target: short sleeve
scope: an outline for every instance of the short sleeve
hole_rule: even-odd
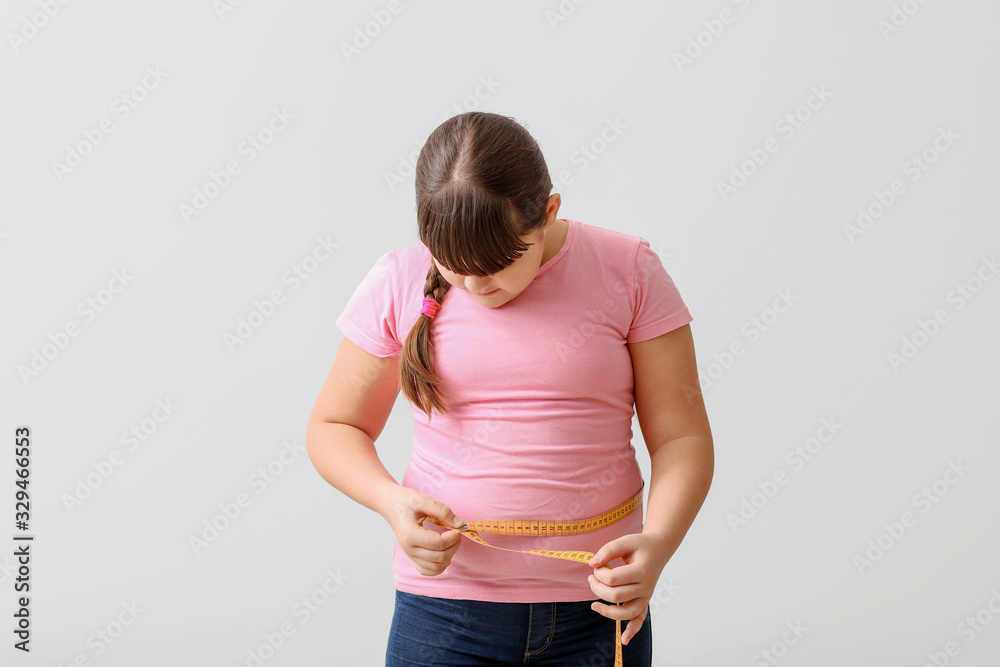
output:
[[[632,303],[633,320],[626,341],[632,343],[648,340],[678,328],[692,321],[692,317],[673,281],[663,266],[659,257],[651,248],[647,239],[640,239],[635,260],[633,276],[634,281]]]
[[[394,250],[380,256],[355,290],[336,321],[336,327],[350,340],[363,349],[376,356],[383,357],[399,355],[402,345],[398,337],[397,307],[393,265]]]

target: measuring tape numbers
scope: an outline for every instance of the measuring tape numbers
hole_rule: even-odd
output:
[[[588,551],[556,550],[525,550],[511,549],[490,544],[483,539],[480,534],[488,534],[530,537],[552,537],[576,535],[593,532],[614,524],[634,511],[641,504],[644,480],[637,493],[630,499],[601,515],[585,519],[564,521],[558,520],[533,520],[529,519],[509,520],[488,520],[466,521],[460,529],[461,534],[479,544],[491,548],[520,553],[525,553],[587,564],[596,554]],[[621,621],[616,618],[616,632],[615,667],[622,667]],[[429,521],[448,529],[454,528],[433,517],[426,517]],[[609,564],[600,567],[611,569]]]

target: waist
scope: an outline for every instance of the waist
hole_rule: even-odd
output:
[[[417,458],[411,459],[402,482],[403,486],[414,489],[446,505],[461,519],[516,520],[526,518],[569,521],[593,517],[631,499],[643,484],[641,472],[633,457],[631,465],[622,465],[617,472],[607,467],[602,475],[570,470],[557,478],[537,476],[489,475],[465,475],[438,469],[426,469]]]

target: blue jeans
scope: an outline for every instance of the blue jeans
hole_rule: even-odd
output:
[[[592,601],[568,602],[516,603],[445,599],[412,594],[397,590],[386,655],[385,667],[467,667],[478,665],[585,667],[614,667],[615,621],[591,610]],[[623,648],[623,667],[647,667],[651,665],[652,639],[649,615],[638,632]],[[629,621],[622,621],[621,628],[623,633]]]

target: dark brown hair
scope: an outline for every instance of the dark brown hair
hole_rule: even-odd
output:
[[[553,186],[540,147],[523,126],[513,118],[489,112],[472,111],[451,117],[432,132],[421,149],[416,165],[416,207],[419,237],[434,258],[445,268],[461,275],[488,276],[500,271],[517,259],[530,246],[522,239],[536,230],[545,220],[548,199]],[[442,390],[434,369],[434,349],[431,333],[432,318],[422,313],[411,329],[401,350],[399,366],[400,387],[406,397],[431,418],[433,408],[444,414],[447,393]],[[423,289],[424,296],[435,298],[445,309],[444,298],[450,286],[432,260]]]

